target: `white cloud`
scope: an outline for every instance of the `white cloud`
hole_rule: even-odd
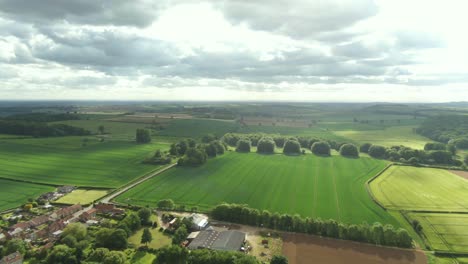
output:
[[[242,0],[218,1],[161,1],[156,4],[152,1],[141,0],[133,2],[100,0],[75,3],[53,0],[44,0],[36,9],[24,0],[0,0],[0,97],[20,99],[136,99],[179,100],[244,100],[349,101],[447,101],[468,99],[468,50],[468,37],[464,32],[468,19],[464,12],[468,6],[464,0],[430,1],[379,0],[285,1],[246,1]]]

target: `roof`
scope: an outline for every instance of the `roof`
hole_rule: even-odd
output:
[[[198,236],[200,232],[192,232],[192,234],[191,232],[187,238],[188,239],[194,239]]]
[[[18,252],[16,252],[9,255],[4,257],[5,258],[0,259],[0,264],[4,264],[17,263],[19,260],[23,260],[23,256]]]
[[[230,231],[226,231],[220,232],[220,234],[213,244],[211,249],[220,250],[236,251],[240,250],[240,249],[243,244],[245,240],[245,233],[238,231],[232,230],[228,230]]]
[[[205,227],[208,223],[208,218],[202,215],[193,213],[190,217],[191,219],[192,217],[192,221],[194,224],[195,225],[199,227]]]
[[[206,230],[204,231],[200,231],[199,233],[193,240],[189,245],[188,248],[192,250],[197,249],[205,248],[217,250],[234,251],[239,251],[245,240],[245,233],[239,231],[235,231],[231,230],[218,232],[214,230]]]
[[[193,250],[194,249],[208,248],[210,249],[212,245],[218,236],[219,232],[212,230],[214,231],[201,231],[195,239],[189,244],[188,248]]]

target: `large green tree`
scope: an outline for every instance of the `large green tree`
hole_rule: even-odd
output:
[[[323,141],[319,141],[312,144],[311,149],[312,152],[317,155],[324,155],[329,156],[331,153],[331,148],[328,142]]]
[[[251,150],[251,141],[247,139],[241,139],[237,141],[236,151],[239,152],[250,152]]]
[[[148,228],[144,228],[141,239],[141,243],[143,243],[147,245],[147,244],[151,242],[153,238],[152,239],[152,235],[149,229]]]
[[[288,264],[288,260],[285,256],[275,255],[271,258],[270,264]]]
[[[342,156],[353,157],[359,157],[359,153],[357,147],[353,144],[347,143],[349,144],[344,144],[340,147],[340,151],[339,151]]]
[[[136,132],[136,142],[139,143],[147,143],[151,142],[151,138],[150,131],[145,129],[137,129]]]
[[[299,142],[296,140],[294,139],[290,139],[286,141],[283,148],[283,153],[288,154],[300,154],[301,152],[301,146]]]
[[[270,154],[274,153],[275,145],[275,143],[273,139],[269,137],[263,137],[258,141],[257,148],[257,152],[259,153]]]

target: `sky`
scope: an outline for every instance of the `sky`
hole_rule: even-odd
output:
[[[0,99],[5,100],[196,100],[207,101],[214,100],[356,102],[433,102],[468,101],[468,37],[466,33],[468,0],[247,0],[157,0],[82,0],[78,1],[60,0],[0,0]]]

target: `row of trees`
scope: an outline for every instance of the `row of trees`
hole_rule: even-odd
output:
[[[353,224],[349,225],[332,220],[326,220],[307,218],[303,218],[298,215],[293,216],[286,214],[271,213],[265,210],[260,212],[259,210],[250,208],[245,205],[231,204],[222,204],[215,207],[211,212],[212,217],[219,220],[243,224],[259,226],[280,230],[318,235],[334,238],[349,240],[379,245],[392,246],[404,248],[412,248],[412,239],[406,230],[402,229],[397,229],[390,225],[383,225],[375,222],[372,226],[365,223],[358,225]]]
[[[443,116],[439,116],[431,117],[425,120],[416,130],[416,132],[422,135],[432,139],[439,142],[452,144],[456,147],[460,149],[468,149],[468,116],[464,115],[445,115]]]
[[[51,124],[36,122],[25,121],[7,120],[0,120],[0,133],[6,134],[21,135],[31,136],[38,137],[48,137],[71,136],[82,136],[91,134],[89,131],[82,128],[72,126],[63,124]]]
[[[162,165],[169,164],[172,162],[172,158],[171,157],[167,151],[164,151],[164,152],[159,149],[158,149],[153,156],[148,158],[143,161],[143,163],[158,165]]]
[[[224,155],[226,148],[225,144],[221,141],[216,139],[211,141],[198,144],[195,140],[191,139],[186,140],[182,140],[170,146],[169,154],[173,156],[180,157],[178,161],[178,165],[185,166],[198,166],[203,164],[207,162],[208,157],[215,157],[219,155]],[[211,137],[204,137],[204,141],[206,141]]]
[[[175,245],[165,247],[159,250],[157,257],[153,262],[153,264],[240,264],[238,263],[247,264],[261,264],[255,257],[244,254],[239,252],[221,251],[209,250],[205,249],[199,250],[189,251],[185,248]],[[287,262],[278,262],[275,264],[287,264]]]
[[[463,166],[462,162],[453,158],[453,151],[441,150],[418,150],[403,146],[393,146],[388,148],[383,146],[368,144],[363,144],[360,148],[360,152],[367,153],[372,157],[380,159],[387,159],[392,161],[396,161],[404,163],[417,164],[440,164],[458,166]],[[426,149],[436,149],[441,147],[438,145],[426,145]]]

